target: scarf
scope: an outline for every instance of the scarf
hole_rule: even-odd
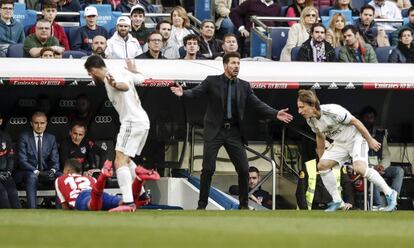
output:
[[[312,48],[313,54],[313,58],[314,62],[322,62],[326,61],[325,49],[325,45],[324,42],[318,43],[314,43],[313,39],[311,39],[310,43]]]
[[[406,45],[405,45],[399,41],[397,46],[398,48],[401,52],[406,58],[406,63],[414,63],[414,47],[412,43],[409,49]]]

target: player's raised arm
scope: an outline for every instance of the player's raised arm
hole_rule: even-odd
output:
[[[105,78],[107,83],[117,90],[122,91],[128,91],[129,87],[128,84],[121,82],[117,82],[111,74],[107,73],[106,77]]]

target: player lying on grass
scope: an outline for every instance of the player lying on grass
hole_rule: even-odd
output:
[[[112,162],[107,160],[104,164],[100,175],[97,180],[95,178],[88,176],[82,176],[81,171],[82,165],[77,159],[68,159],[65,163],[64,170],[64,174],[55,180],[55,186],[60,203],[63,209],[69,210],[73,209],[80,210],[89,210],[93,211],[102,210],[108,210],[111,212],[130,212],[131,208],[122,208],[122,199],[118,196],[111,195],[107,193],[103,192],[107,178],[113,176]],[[140,200],[140,196],[142,185],[146,180],[158,180],[160,177],[156,171],[146,169],[141,166],[139,166],[135,169],[136,177],[132,185],[133,198],[137,208],[148,203],[148,199]]]

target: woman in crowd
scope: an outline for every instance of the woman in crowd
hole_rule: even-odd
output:
[[[295,23],[290,29],[288,34],[288,38],[286,44],[281,53],[280,61],[291,61],[291,51],[293,47],[300,46],[309,38],[310,27],[317,22],[319,17],[318,14],[318,10],[314,7],[307,7],[302,10],[300,19],[299,23]]]
[[[293,3],[287,8],[286,17],[300,17],[301,15],[302,10],[306,7],[311,6],[313,6],[313,0],[293,0]],[[296,21],[288,21],[288,25],[291,26],[296,23],[298,22]]]
[[[344,38],[342,32],[343,27],[344,29],[345,23],[345,18],[341,13],[337,13],[332,17],[327,30],[326,37],[326,41],[330,43],[334,48],[340,47],[344,45]]]
[[[335,4],[332,9],[337,10],[350,10],[352,12],[352,16],[359,16],[359,11],[356,9],[352,8],[351,4],[352,2],[352,0],[336,0]]]
[[[403,28],[399,33],[399,40],[398,45],[394,48],[393,49],[389,57],[388,61],[391,63],[414,63],[414,46],[412,45],[413,39],[413,34],[410,28]]]
[[[192,31],[187,28],[191,25],[190,24],[188,14],[184,8],[180,6],[177,6],[172,9],[170,17],[171,21],[173,25],[172,26],[171,35],[168,42],[170,44],[174,44],[179,47],[183,46],[183,38],[189,34],[193,33]]]

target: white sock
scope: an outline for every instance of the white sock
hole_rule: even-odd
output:
[[[364,176],[365,177],[376,186],[380,188],[380,189],[385,195],[389,195],[392,193],[392,189],[388,186],[384,179],[376,170],[371,168],[367,168],[367,169]]]
[[[342,202],[342,199],[339,193],[335,176],[331,168],[330,170],[320,171],[319,170],[321,178],[325,187],[331,196],[334,202]]]
[[[132,178],[132,180],[134,180],[136,176],[135,170],[137,166],[131,158],[130,161],[128,165],[129,170]]]
[[[124,203],[129,203],[134,202],[133,198],[132,189],[132,181],[130,172],[128,167],[124,166],[122,166],[116,170],[117,178],[118,183],[122,194],[122,199]]]

